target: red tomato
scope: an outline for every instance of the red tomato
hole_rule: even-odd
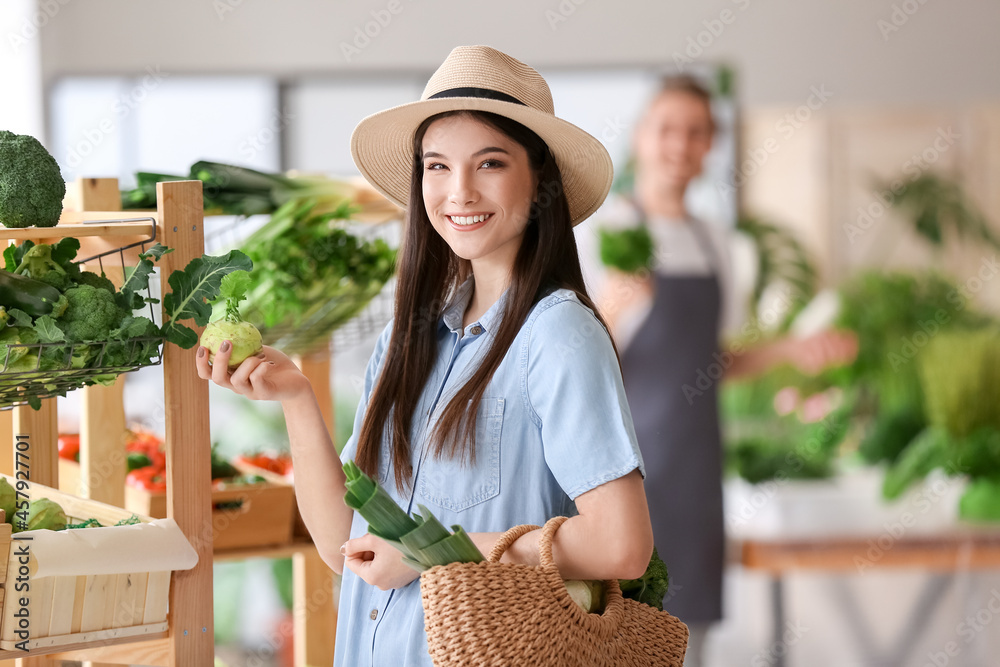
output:
[[[126,483],[132,486],[152,492],[166,492],[166,482],[163,469],[152,466],[147,466],[129,472],[126,478]]]
[[[80,439],[79,434],[60,434],[58,437],[58,453],[59,457],[69,460],[79,461]]]
[[[152,433],[142,430],[129,430],[126,436],[126,451],[137,451],[148,454],[152,451],[158,451],[162,448],[163,442],[159,437]]]
[[[242,464],[264,469],[279,475],[285,475],[291,468],[291,459],[287,454],[283,454],[276,456],[272,456],[265,453],[257,453],[255,454],[242,454],[236,457],[236,461]]]

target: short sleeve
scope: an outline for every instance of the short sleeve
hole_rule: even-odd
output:
[[[619,364],[607,331],[593,313],[570,293],[569,297],[555,300],[551,305],[543,301],[538,308],[546,308],[532,319],[524,351],[524,385],[529,414],[540,429],[546,463],[556,480],[571,499],[602,484],[623,476],[636,468],[645,473],[625,393]]]
[[[378,338],[373,352],[367,364],[362,387],[362,394],[355,415],[352,432],[340,455],[341,461],[345,462],[354,458],[362,424],[369,400],[383,362],[391,334],[393,323],[391,319]]]

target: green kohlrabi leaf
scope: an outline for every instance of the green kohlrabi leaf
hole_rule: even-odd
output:
[[[162,328],[167,340],[185,349],[192,347],[198,342],[198,336],[191,328],[178,323],[182,320],[193,319],[199,327],[207,324],[212,313],[211,302],[218,299],[222,278],[236,270],[251,271],[252,263],[248,256],[236,249],[222,256],[204,256],[193,259],[183,271],[175,271],[169,276],[168,281],[171,291],[164,296],[163,302],[168,320]]]
[[[232,299],[238,302],[244,299],[252,284],[249,272],[243,271],[235,271],[223,277],[220,287],[220,298],[227,299]]]

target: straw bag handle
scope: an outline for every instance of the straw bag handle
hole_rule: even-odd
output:
[[[510,528],[499,537],[495,543],[487,558],[489,562],[497,563],[510,546],[518,539],[528,532],[541,528],[536,525],[525,524]]]
[[[552,554],[552,543],[556,530],[570,517],[558,516],[548,520],[542,530],[538,545],[540,562],[541,566],[546,568],[554,566]]]
[[[554,563],[552,555],[552,542],[556,530],[570,517],[558,516],[548,520],[542,530],[538,545],[540,563],[541,567],[552,567]],[[491,562],[498,562],[507,549],[518,539],[527,533],[540,528],[536,525],[525,524],[510,528],[498,538],[487,559]]]

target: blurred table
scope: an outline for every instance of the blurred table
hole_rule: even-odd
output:
[[[857,603],[844,586],[836,586],[834,600],[840,607],[855,639],[867,655],[879,656],[878,664],[907,665],[907,657],[958,572],[981,569],[1000,569],[1000,531],[968,529],[935,535],[897,536],[888,532],[874,536],[798,539],[744,539],[739,542],[740,563],[746,568],[765,572],[771,576],[771,605],[773,628],[773,665],[783,667],[789,646],[785,638],[784,577],[794,571],[817,571],[847,574],[861,574],[871,569],[916,569],[932,573],[897,640],[887,651],[879,651]]]

